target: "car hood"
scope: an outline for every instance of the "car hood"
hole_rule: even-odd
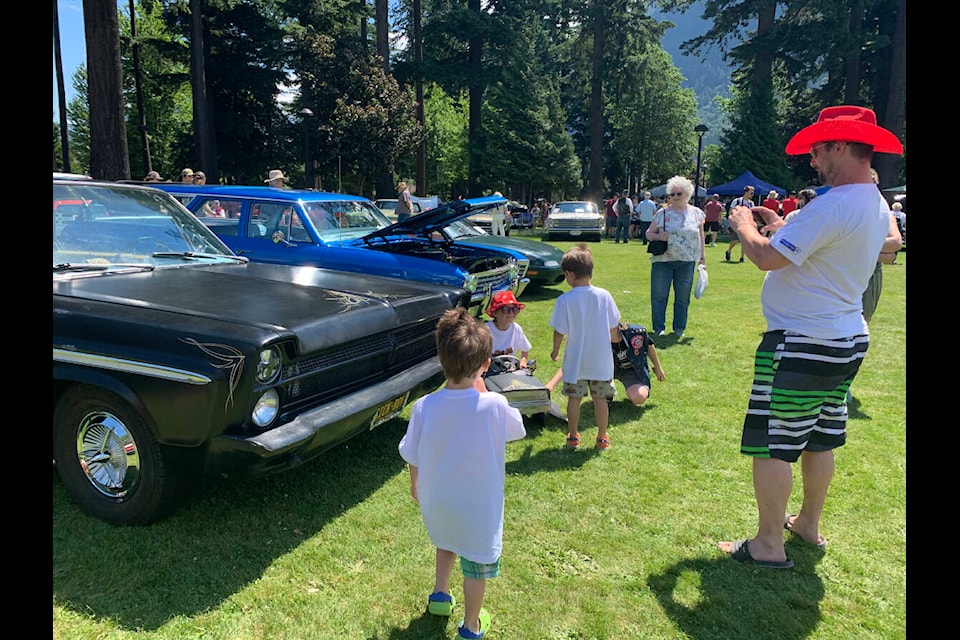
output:
[[[381,238],[388,236],[413,234],[419,236],[428,235],[435,231],[440,231],[452,222],[506,203],[506,198],[499,196],[489,196],[478,198],[456,200],[412,216],[405,221],[396,223],[368,234],[364,239]]]
[[[252,262],[191,268],[169,268],[133,273],[53,278],[53,294],[89,303],[100,303],[153,311],[174,319],[178,317],[210,320],[258,328],[262,332],[296,336],[305,352],[316,351],[414,322],[426,317],[435,316],[452,307],[465,292],[457,288],[308,267],[291,267]]]
[[[555,259],[558,263],[563,255],[563,251],[553,245],[510,236],[478,235],[472,236],[464,235],[456,238],[456,242],[460,243],[494,247],[512,250],[527,255],[534,255],[545,259]]]

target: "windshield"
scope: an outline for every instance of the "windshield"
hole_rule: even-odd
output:
[[[467,221],[461,219],[453,222],[443,229],[445,234],[451,241],[461,237],[481,236],[490,235],[474,226]]]
[[[351,200],[338,201],[302,202],[307,214],[320,236],[326,238],[343,236],[345,232],[349,234],[361,236],[386,227],[392,224],[388,218],[371,202]]]
[[[158,191],[115,184],[77,182],[53,184],[53,266],[62,271],[92,265],[109,269],[111,265],[168,266],[182,264],[183,260],[236,261],[236,256],[206,227],[169,195]]]
[[[589,202],[562,202],[556,204],[553,210],[553,213],[588,213],[597,214],[598,212],[595,203]]]

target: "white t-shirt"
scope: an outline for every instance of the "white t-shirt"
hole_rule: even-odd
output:
[[[501,556],[504,506],[505,462],[505,442],[522,439],[526,434],[520,412],[510,405],[503,395],[492,392],[481,393],[474,389],[454,390],[443,388],[417,400],[413,405],[407,430],[398,447],[401,458],[418,469],[418,501],[424,524],[432,543],[436,546],[478,563],[494,563]]]
[[[604,289],[591,285],[574,287],[557,298],[549,326],[566,337],[562,362],[563,382],[574,383],[579,380],[590,380],[607,381],[612,380],[614,371],[610,343],[610,329],[618,326],[620,314],[616,304],[610,293]]]
[[[532,346],[520,325],[514,321],[508,326],[506,330],[502,331],[497,328],[494,321],[491,320],[486,323],[493,338],[493,354],[498,355],[504,354],[513,355],[519,358],[521,353],[529,351]]]
[[[862,295],[874,270],[890,224],[890,209],[874,183],[859,183],[835,187],[803,206],[801,215],[797,215],[770,237],[770,245],[792,262],[785,267],[766,273],[761,293],[761,302],[768,330],[791,330],[810,337],[829,339],[869,333],[862,315]]]

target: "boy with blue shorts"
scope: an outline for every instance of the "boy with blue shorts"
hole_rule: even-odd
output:
[[[416,401],[412,407],[408,428],[398,447],[400,455],[409,465],[412,496],[418,503],[426,530],[436,549],[436,569],[433,593],[428,597],[428,612],[449,617],[455,604],[449,585],[455,559],[459,556],[463,574],[464,618],[458,626],[458,637],[469,639],[483,638],[489,627],[490,617],[483,605],[486,579],[499,575],[503,525],[505,470],[505,442],[522,439],[526,434],[520,412],[511,406],[504,395],[485,391],[482,374],[490,364],[493,343],[489,328],[463,308],[446,311],[437,324],[436,340],[439,357],[447,381],[443,388]]]
[[[659,381],[664,381],[666,377],[661,365],[654,342],[644,326],[636,324],[621,323],[618,330],[621,339],[611,344],[614,362],[614,377],[623,384],[627,398],[636,406],[642,406],[649,397],[651,389],[650,362],[653,366],[653,371]]]

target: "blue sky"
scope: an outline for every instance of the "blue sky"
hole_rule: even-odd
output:
[[[57,0],[61,46],[61,55],[63,67],[64,85],[67,102],[75,95],[72,88],[72,77],[78,67],[86,64],[85,55],[85,46],[83,26],[82,0]],[[59,112],[57,92],[57,83],[55,62],[52,63],[53,120],[59,121]],[[50,58],[53,60],[53,50]]]

